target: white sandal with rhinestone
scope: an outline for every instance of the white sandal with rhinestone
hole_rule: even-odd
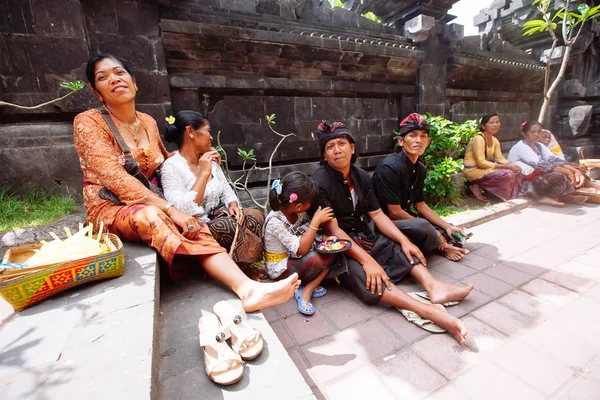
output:
[[[239,354],[243,360],[251,360],[256,358],[261,352],[263,348],[263,340],[261,334],[254,328],[250,327],[247,323],[247,316],[242,307],[241,301],[233,299],[220,301],[215,304],[213,309],[219,318],[223,326],[231,332],[231,347],[233,351]]]
[[[210,379],[216,383],[222,385],[230,385],[237,382],[242,378],[243,370],[243,365],[240,355],[233,351],[229,346],[226,341],[230,336],[229,331],[221,326],[217,317],[213,313],[204,313],[198,323],[200,345],[203,347],[204,354],[205,370]]]

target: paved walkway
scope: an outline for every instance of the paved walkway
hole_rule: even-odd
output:
[[[554,209],[546,207],[529,208],[473,228],[474,237],[468,247],[473,253],[458,264],[436,256],[430,262],[431,271],[437,278],[447,282],[474,283],[476,289],[459,305],[448,308],[449,313],[462,318],[479,348],[478,354],[460,346],[447,334],[430,334],[407,322],[398,312],[382,306],[366,307],[347,291],[330,285],[327,296],[315,300],[316,314],[309,318],[298,313],[295,301],[264,311],[265,316],[298,367],[317,398],[338,399],[430,399],[600,399],[600,242],[600,206],[587,205]],[[409,281],[399,286],[406,291],[419,290],[419,286]]]

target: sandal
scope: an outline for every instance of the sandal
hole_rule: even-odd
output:
[[[199,319],[198,325],[200,346],[203,347],[204,356],[205,370],[210,379],[216,383],[222,385],[229,385],[237,382],[242,378],[243,370],[243,365],[240,356],[233,351],[227,344],[226,340],[230,335],[229,331],[223,328],[219,322],[218,318],[212,313],[207,313]]]
[[[317,298],[325,296],[327,294],[327,290],[323,287],[321,286],[317,286],[314,290],[312,296],[313,298]]]
[[[472,184],[468,186],[469,191],[467,192],[469,193],[475,198],[480,201],[485,202],[489,202],[489,199],[487,198],[483,195],[483,191],[479,185],[475,184]]]
[[[404,317],[409,321],[417,325],[423,329],[428,331],[432,333],[445,333],[446,331],[445,329],[437,325],[430,320],[423,318],[414,312],[406,309],[401,309],[396,307],[397,310],[401,312]]]
[[[429,294],[426,292],[411,292],[406,294],[417,300],[423,303],[428,304],[432,304],[430,300]],[[445,303],[442,305],[446,307],[451,306],[457,305],[460,303],[457,301],[449,301]]]
[[[261,335],[258,331],[247,324],[247,315],[243,309],[240,300],[222,300],[215,304],[213,309],[219,318],[224,327],[230,330],[231,336],[231,346],[234,352],[240,355],[243,360],[253,360],[260,354],[263,349],[263,339]]]
[[[315,308],[311,301],[307,301],[301,298],[301,294],[303,289],[303,287],[299,287],[295,294],[295,298],[296,298],[298,304],[298,308],[299,312],[305,315],[313,315],[315,311]]]

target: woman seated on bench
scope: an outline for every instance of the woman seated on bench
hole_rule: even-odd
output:
[[[88,220],[98,226],[102,221],[109,231],[126,240],[145,242],[157,250],[168,266],[170,277],[175,280],[181,279],[194,270],[202,268],[212,277],[226,285],[239,296],[246,311],[253,311],[285,302],[294,294],[300,283],[296,274],[276,283],[261,283],[250,280],[238,267],[213,237],[205,223],[192,215],[182,211],[156,194],[140,180],[127,172],[135,170],[136,162],[145,177],[153,177],[157,169],[169,155],[161,140],[156,123],[152,117],[135,110],[136,82],[130,70],[123,61],[110,54],[102,54],[91,57],[86,67],[86,75],[93,92],[99,99],[103,107],[88,110],[77,115],[74,121],[74,143],[79,156],[84,178],[83,194]],[[122,152],[116,134],[120,137],[131,150],[132,160],[127,151]],[[98,195],[102,190],[103,198]]]

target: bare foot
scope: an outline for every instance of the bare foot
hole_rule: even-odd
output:
[[[473,284],[466,286],[459,286],[443,282],[437,281],[431,291],[428,291],[430,297],[430,301],[435,304],[443,304],[450,301],[460,301],[469,295],[474,286]]]
[[[444,257],[452,261],[459,261],[465,255],[469,254],[469,250],[455,247],[447,243],[443,243],[440,247],[439,250]]]
[[[588,198],[586,196],[576,195],[566,195],[560,197],[560,200],[565,203],[570,204],[574,204],[578,205],[582,204],[586,202]]]
[[[471,192],[476,199],[482,201],[482,202],[486,202],[490,201],[483,195],[483,192],[480,186],[476,184],[470,184],[469,188]]]
[[[466,338],[468,331],[464,323],[457,318],[449,315],[443,305],[437,304],[427,306],[431,308],[424,317],[430,320],[439,326],[447,330],[449,334],[453,336],[458,343],[462,345],[466,342]]]
[[[301,282],[298,278],[298,274],[294,273],[287,278],[277,282],[269,283],[264,283],[248,280],[240,289],[238,294],[242,301],[243,308],[247,312],[251,312],[284,303],[292,297],[299,287]]]
[[[539,205],[540,204],[547,205],[555,207],[562,207],[566,204],[558,201],[546,196],[543,197],[538,200]]]

